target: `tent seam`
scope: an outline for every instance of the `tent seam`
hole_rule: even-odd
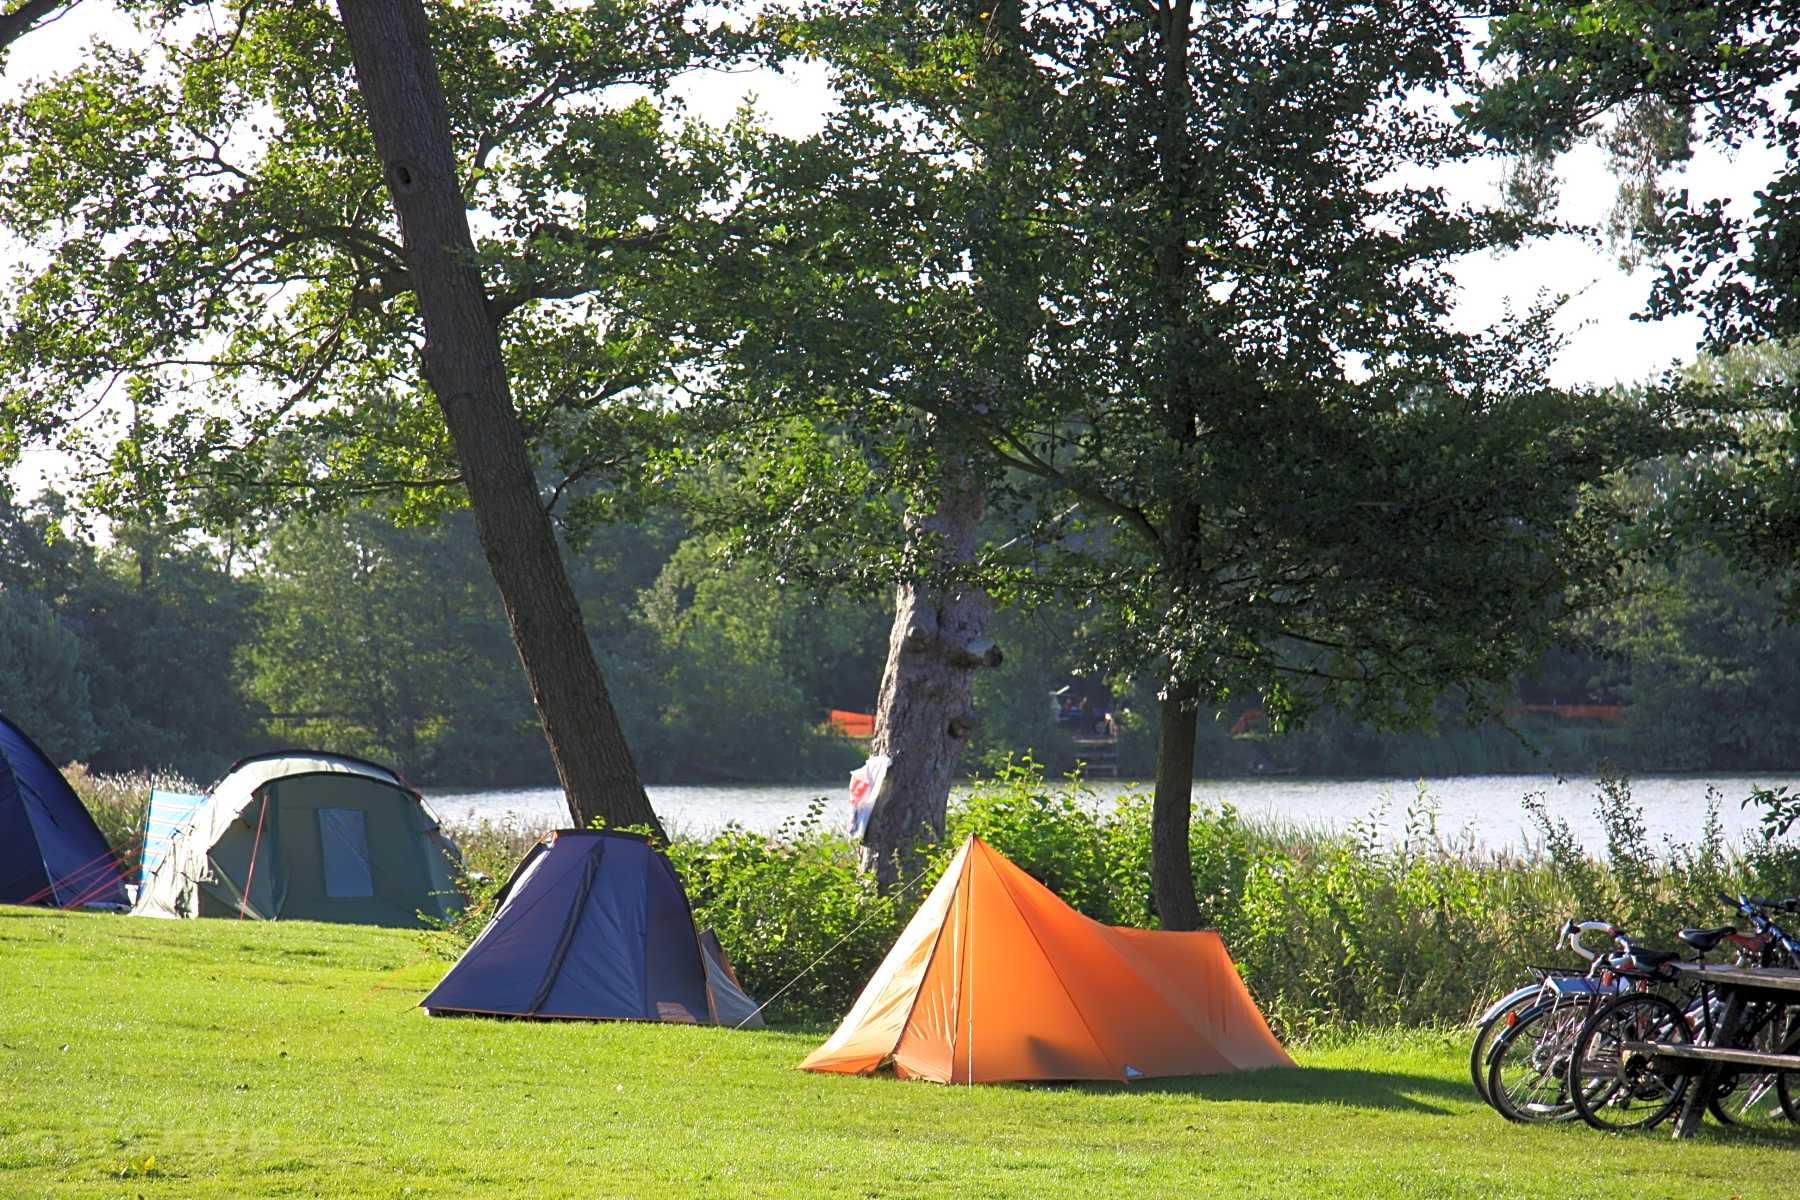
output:
[[[1118,1057],[1108,1052],[1095,1032],[1080,1004],[1076,1000],[1057,967],[1054,957],[1050,955],[1038,935],[1037,931],[1020,907],[1019,900],[1009,883],[999,871],[995,869],[994,874],[1009,898],[1013,902],[1015,909],[1051,971],[1083,1026],[1095,1048],[1103,1058],[1114,1059]]]
[[[918,983],[913,990],[913,999],[907,1010],[894,1044],[885,1057],[893,1058],[905,1036],[922,994],[925,982],[929,977],[940,947],[945,925],[940,924]],[[954,1034],[952,1040],[952,1057],[954,1053]],[[967,858],[965,857],[965,875],[967,870]],[[954,1072],[954,1062],[952,1061],[952,1073]],[[951,905],[954,910],[954,896]]]
[[[581,883],[555,950],[546,966],[546,971],[530,1002],[529,1012],[534,1015],[547,1000],[554,986],[584,912],[593,881],[598,872],[605,844],[603,839],[596,843],[583,870]]]

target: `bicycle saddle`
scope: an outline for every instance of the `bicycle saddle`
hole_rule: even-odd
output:
[[[1680,952],[1654,949],[1632,945],[1626,956],[1640,968],[1653,971],[1665,964],[1680,959]]]
[[[1737,933],[1736,926],[1727,925],[1714,928],[1684,928],[1677,933],[1678,939],[1703,954],[1713,950],[1726,936]]]

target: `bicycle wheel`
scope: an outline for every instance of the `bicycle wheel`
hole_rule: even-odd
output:
[[[1796,1107],[1794,1093],[1800,1082],[1800,1071],[1757,1071],[1753,1067],[1721,1080],[1708,1100],[1708,1109],[1721,1123],[1746,1127],[1773,1127],[1800,1121],[1800,1111]],[[1749,1048],[1767,1053],[1794,1053],[1796,1044],[1800,1042],[1800,1010],[1780,1008],[1771,1013],[1763,1013]]]
[[[1690,1076],[1667,1065],[1659,1065],[1642,1046],[1646,1043],[1686,1044],[1693,1041],[1681,1008],[1662,996],[1651,993],[1633,993],[1615,998],[1595,1009],[1577,1034],[1570,1055],[1568,1080],[1574,1108],[1589,1125],[1605,1131],[1652,1127],[1672,1114],[1684,1099]]]
[[[1487,1090],[1488,1101],[1507,1119],[1524,1123],[1554,1122],[1571,1119],[1575,1114],[1567,1088],[1567,1067],[1574,1039],[1591,1009],[1590,1003],[1565,1001],[1539,1004],[1521,1013],[1516,1021],[1497,1038],[1489,1055]]]
[[[1491,1103],[1487,1089],[1490,1053],[1497,1038],[1515,1023],[1518,1017],[1538,1000],[1540,989],[1534,987],[1520,990],[1501,1002],[1501,1006],[1479,1025],[1470,1052],[1470,1070],[1474,1088],[1484,1101]]]

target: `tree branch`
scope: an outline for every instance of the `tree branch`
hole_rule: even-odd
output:
[[[25,0],[16,7],[0,15],[0,52],[34,29],[54,18],[52,14],[59,15],[74,7],[80,0]]]

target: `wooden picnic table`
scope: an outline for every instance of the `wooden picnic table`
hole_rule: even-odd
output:
[[[1800,970],[1777,968],[1748,968],[1724,964],[1678,963],[1670,965],[1687,978],[1704,985],[1723,998],[1724,1006],[1713,1026],[1713,1038],[1707,1046],[1650,1042],[1637,1047],[1665,1061],[1689,1067],[1694,1075],[1672,1134],[1677,1139],[1689,1137],[1699,1128],[1708,1100],[1722,1079],[1743,1069],[1800,1071],[1800,1054],[1775,1054],[1758,1051],[1742,1044],[1749,1005],[1763,1000],[1800,1005]]]

